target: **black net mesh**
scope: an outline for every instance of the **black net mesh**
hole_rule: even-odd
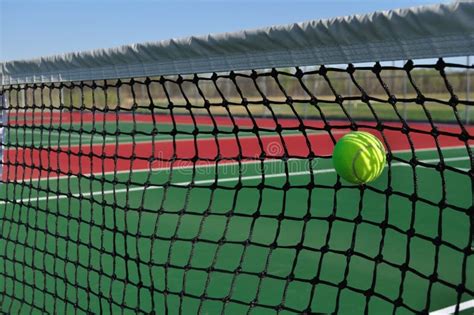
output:
[[[473,165],[471,111],[474,89],[468,77],[474,66],[440,60],[429,63],[413,62],[336,67],[312,67],[79,82],[52,83],[3,86],[3,176],[0,191],[0,310],[7,314],[44,313],[268,314],[285,313],[394,314],[425,313],[452,305],[455,312],[463,302],[474,299],[473,213],[472,198]],[[381,139],[387,150],[387,165],[381,178],[366,185],[351,185],[339,178],[330,164],[335,141],[351,130],[367,130]]]

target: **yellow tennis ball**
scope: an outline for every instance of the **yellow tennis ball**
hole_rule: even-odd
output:
[[[366,183],[377,179],[381,174],[384,168],[386,160],[386,153],[383,145],[379,139],[373,135],[367,132],[350,132],[342,137],[336,144],[333,153],[332,161],[336,172],[344,179],[349,182],[357,184]]]

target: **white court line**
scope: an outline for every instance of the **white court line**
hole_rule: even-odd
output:
[[[456,310],[456,305],[454,305],[432,312],[430,312],[429,315],[445,315],[454,314],[454,313]],[[459,311],[462,311],[467,309],[474,308],[474,299],[459,304]]]
[[[149,186],[146,188],[141,186],[137,187],[133,187],[118,189],[114,189],[102,191],[102,190],[91,192],[71,194],[75,197],[90,197],[98,195],[105,195],[121,193],[125,193],[144,190],[160,190],[164,188],[163,186]],[[51,200],[57,200],[69,198],[67,195],[47,195],[49,196],[26,198],[20,199],[20,202],[25,202]],[[275,173],[277,174],[259,175],[243,176],[239,179],[242,181],[258,179],[265,179],[282,177],[286,177],[287,173]],[[315,170],[311,171],[288,172],[288,176],[297,176],[313,174],[329,173],[336,172],[332,167],[327,169]],[[230,177],[228,178],[214,179],[194,181],[193,184],[196,185],[227,182],[237,181],[240,177]],[[457,161],[469,159],[469,157],[454,157],[443,159],[446,161]],[[188,181],[184,182],[171,183],[175,186],[179,186],[185,188],[192,182]],[[411,166],[404,163],[395,163],[390,166],[395,167],[399,166],[404,167]],[[427,160],[420,160],[424,163],[438,161],[438,159],[431,159]],[[3,205],[7,203],[6,201],[1,201],[0,205]]]
[[[108,175],[129,173],[131,172],[136,173],[154,171],[159,171],[164,168],[155,168],[151,167],[153,168],[136,169],[104,172],[100,174],[104,176]],[[77,175],[66,175],[54,176],[50,176],[37,178],[29,179],[24,180],[24,181],[33,182],[56,179],[54,180],[75,177]],[[196,169],[205,168],[215,167],[217,165],[213,164],[207,164],[184,166],[173,166],[173,170],[187,169],[196,168]],[[241,164],[257,164],[262,162],[259,160],[242,161]],[[220,163],[219,166],[227,166],[238,165],[238,162],[228,162],[224,163]],[[454,147],[448,147],[442,149],[444,150],[452,150],[465,148],[465,146],[456,146]],[[426,152],[427,151],[436,151],[436,148],[425,148],[416,150],[417,152],[420,151]],[[393,153],[403,153],[410,152],[410,150],[394,150]],[[281,162],[281,160],[268,160],[264,163],[272,163]],[[295,161],[300,159],[289,158],[288,161]],[[24,182],[19,178],[18,182]],[[92,174],[85,174],[88,175],[94,175]]]

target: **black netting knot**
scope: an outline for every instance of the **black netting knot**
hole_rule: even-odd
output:
[[[459,284],[456,288],[456,290],[459,294],[464,293],[466,289],[464,284]]]
[[[400,297],[394,301],[394,305],[397,307],[399,307],[403,305],[403,299]]]
[[[372,68],[371,71],[375,74],[380,74],[382,70],[382,67],[380,63],[378,62],[376,62]]]
[[[341,281],[338,285],[338,288],[342,290],[343,289],[347,287],[347,280],[345,280]]]
[[[310,282],[313,286],[318,284],[320,281],[319,277],[316,277],[312,279],[311,278]]]
[[[320,252],[323,253],[323,254],[328,252],[329,250],[329,246],[327,245],[325,245],[320,248]]]
[[[439,58],[435,66],[435,69],[439,71],[445,70],[444,69],[446,66],[446,64],[442,58]]]
[[[369,95],[367,93],[363,92],[363,94],[361,96],[361,101],[367,104],[368,102],[369,104],[370,99]]]
[[[392,105],[392,106],[396,105],[397,101],[397,99],[395,95],[390,95],[388,99],[388,103]]]
[[[439,236],[435,238],[432,240],[432,241],[435,246],[441,246],[442,242],[441,238]]]
[[[425,103],[426,99],[424,95],[420,94],[418,94],[416,99],[416,103],[420,105],[423,105]]]
[[[464,130],[463,130],[459,136],[458,138],[462,141],[464,142],[468,141],[469,137],[468,133]]]
[[[374,293],[373,289],[369,289],[365,291],[364,294],[366,297],[371,297]]]
[[[456,95],[452,95],[449,101],[450,106],[454,107],[458,105],[459,104],[459,100],[457,96]]]
[[[355,72],[355,68],[353,64],[351,63],[347,66],[346,70],[349,74],[353,74]]]
[[[258,78],[258,74],[255,70],[251,70],[253,71],[251,72],[250,77],[254,80],[256,80]]]
[[[401,128],[401,132],[406,135],[409,133],[410,129],[410,127],[405,123],[404,122]]]
[[[441,209],[443,209],[447,207],[447,204],[445,199],[444,198],[442,199],[438,202],[438,207]]]
[[[318,71],[319,74],[323,76],[325,76],[327,73],[327,68],[323,65],[321,65]]]
[[[408,72],[412,70],[413,70],[414,66],[414,64],[413,60],[409,60],[404,64],[403,69]]]
[[[399,266],[400,271],[405,272],[408,270],[408,263],[404,263]]]
[[[302,70],[300,68],[296,68],[295,77],[299,79],[301,79],[302,78],[304,74]]]
[[[374,261],[378,264],[382,263],[384,258],[383,259],[383,255],[381,254],[378,255],[374,257]]]
[[[436,168],[437,171],[441,172],[445,170],[446,166],[444,163],[444,162],[441,161],[437,163]]]

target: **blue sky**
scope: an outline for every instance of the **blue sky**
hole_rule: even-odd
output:
[[[212,33],[224,32],[324,18],[420,5],[447,2],[438,0],[372,0],[368,1],[352,0],[212,0],[177,1],[141,0],[130,1],[118,0],[0,0],[0,61],[24,59],[67,52],[113,47],[125,44]]]

